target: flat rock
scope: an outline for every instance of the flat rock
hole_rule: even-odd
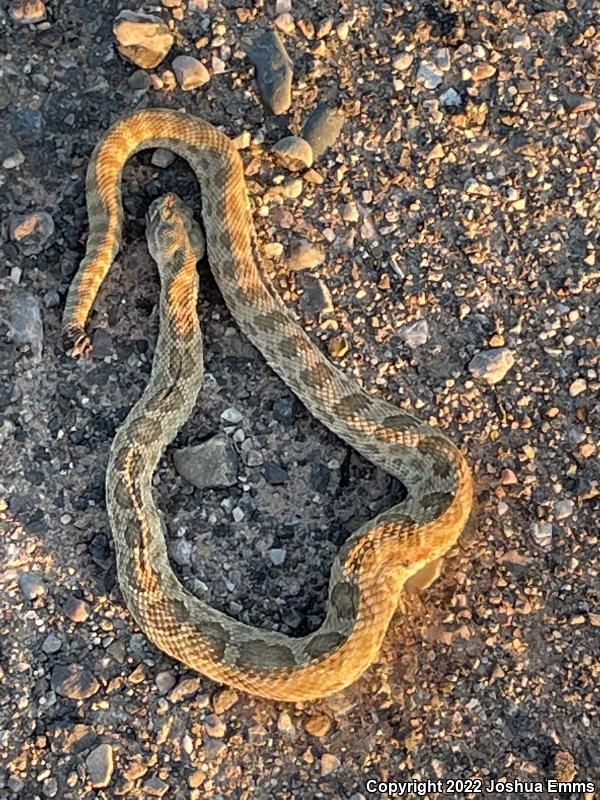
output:
[[[285,483],[288,479],[288,475],[287,471],[274,461],[266,461],[264,464],[264,475],[266,480],[273,485],[280,485]]]
[[[19,576],[19,584],[22,592],[26,599],[31,600],[44,595],[46,592],[46,588],[40,576],[34,573],[27,573]]]
[[[152,797],[163,797],[169,789],[169,785],[156,775],[150,777],[143,783],[142,788],[143,792]]]
[[[204,65],[198,59],[185,55],[179,55],[172,61],[172,66],[179,84],[184,91],[188,91],[198,88],[206,83],[210,80],[210,74]]]
[[[292,269],[296,271],[315,268],[321,265],[325,260],[325,253],[322,247],[307,241],[298,241],[293,244],[290,250],[290,254],[288,260],[288,266]]]
[[[248,52],[248,57],[255,67],[258,86],[263,102],[275,115],[284,114],[291,106],[291,86],[293,74],[293,64],[278,33],[273,31],[268,31],[254,41]]]
[[[33,360],[38,363],[41,359],[44,339],[42,318],[38,298],[31,292],[16,287],[9,281],[0,284],[0,312],[8,320],[10,332],[13,342],[18,345],[30,345]]]
[[[451,86],[440,95],[440,100],[441,104],[445,107],[458,107],[462,106],[462,96]]]
[[[434,89],[442,82],[443,78],[438,67],[430,62],[425,61],[421,61],[417,73],[417,81],[424,87],[428,89]]]
[[[101,686],[95,676],[86,668],[78,664],[63,665],[59,664],[53,668],[51,678],[51,685],[55,692],[60,695],[71,699],[78,700],[86,699],[94,695]]]
[[[490,385],[493,385],[501,381],[514,364],[514,357],[511,351],[506,348],[498,348],[480,352],[475,355],[469,365],[469,371],[478,379],[484,381]]]
[[[111,780],[114,768],[113,750],[111,746],[107,744],[101,744],[90,752],[85,761],[92,785],[96,788],[100,788],[108,786]]]
[[[48,213],[39,211],[23,215],[15,215],[10,221],[10,236],[13,241],[17,242],[22,253],[27,256],[39,254],[53,235],[55,228],[52,217]]]
[[[427,342],[429,333],[428,325],[427,321],[422,319],[404,325],[400,328],[399,335],[406,344],[413,348],[423,345]]]
[[[174,466],[180,476],[197,488],[208,488],[227,487],[235,485],[237,480],[237,456],[230,440],[225,433],[220,433],[200,444],[175,451],[173,455]]]
[[[324,152],[336,142],[341,132],[345,120],[337,108],[333,108],[325,104],[319,104],[310,115],[303,128],[303,138],[307,140],[312,148],[313,154],[315,159],[319,158]]]
[[[152,69],[162,62],[170,50],[174,40],[173,35],[166,24],[157,16],[129,10],[123,10],[117,16],[113,25],[113,33],[116,39],[119,52],[128,60],[140,67],[147,69]]]

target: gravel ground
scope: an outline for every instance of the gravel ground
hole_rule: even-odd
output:
[[[345,2],[168,0],[143,9],[159,19],[137,22],[117,1],[11,0],[0,12],[0,237],[4,257],[0,275],[0,515],[4,534],[0,546],[0,798],[363,798],[386,795],[367,781],[470,779],[542,782],[537,797],[555,797],[549,779],[579,782],[562,797],[594,797],[590,781],[600,781],[598,706],[598,474],[600,130],[600,29],[594,0],[479,2]],[[218,125],[236,140],[245,163],[261,246],[277,288],[311,338],[366,386],[444,429],[468,454],[477,480],[478,509],[437,584],[402,603],[377,664],[349,690],[319,703],[288,705],[253,699],[188,672],[153,647],[134,625],[118,592],[102,487],[111,439],[148,377],[156,335],[157,275],[144,246],[144,213],[151,199],[173,188],[200,210],[192,172],[162,153],[140,155],[125,173],[125,244],[96,306],[93,360],[77,363],[65,353],[59,331],[64,294],[85,248],[84,171],[94,144],[113,119],[146,105],[184,108]],[[329,568],[338,547],[355,527],[400,496],[403,489],[314,422],[240,335],[203,264],[201,310],[208,352],[206,385],[199,406],[158,469],[155,492],[168,522],[172,560],[185,584],[237,619],[301,636],[323,619]],[[214,476],[197,461],[197,447],[213,449]],[[427,796],[478,797],[477,791],[431,792]],[[534,796],[518,787],[488,796]],[[131,48],[132,28],[148,39]]]

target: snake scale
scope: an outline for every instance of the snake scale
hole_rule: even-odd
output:
[[[70,287],[64,311],[64,332],[75,354],[87,355],[92,347],[85,328],[96,294],[120,246],[123,220],[120,185],[123,167],[131,155],[145,148],[168,148],[189,162],[200,183],[204,236],[185,205],[173,194],[152,203],[146,239],[161,276],[160,329],[149,383],[116,435],[112,448],[106,479],[106,501],[115,547],[119,584],[128,608],[144,632],[161,650],[212,679],[263,697],[287,701],[309,700],[328,695],[348,686],[375,660],[406,581],[424,572],[454,545],[468,518],[472,503],[472,477],[463,455],[443,434],[398,407],[367,393],[351,378],[332,365],[294,320],[260,265],[241,158],[229,139],[210,124],[181,112],[159,109],[140,110],[114,124],[95,147],[88,170],[86,183],[89,229],[86,253]],[[397,477],[406,486],[407,498],[358,528],[342,546],[332,566],[326,617],[320,629],[299,639],[249,626],[219,612],[185,589],[173,572],[167,554],[164,525],[152,495],[152,477],[162,453],[192,412],[203,377],[202,341],[197,314],[198,280],[196,266],[205,239],[209,263],[229,310],[248,339],[259,349],[269,364],[318,420],[375,464]]]

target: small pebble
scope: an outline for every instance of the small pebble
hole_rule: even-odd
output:
[[[329,775],[339,768],[341,763],[339,759],[333,754],[326,753],[321,756],[321,776],[325,776]]]
[[[187,91],[195,89],[207,83],[210,79],[210,74],[204,65],[198,59],[185,55],[179,55],[172,61],[172,66],[178,82],[183,91]]]
[[[169,785],[157,776],[155,774],[145,781],[142,786],[142,792],[144,792],[152,797],[163,797],[167,792],[169,788]]]
[[[422,319],[404,325],[399,329],[399,334],[403,341],[409,346],[413,348],[419,347],[427,342],[429,334],[428,324],[426,320]]]
[[[478,64],[473,68],[472,73],[473,79],[476,81],[481,81],[489,78],[493,76],[496,72],[496,68],[491,64]]]
[[[86,602],[73,596],[68,598],[63,607],[63,613],[71,620],[78,623],[86,621],[89,616],[89,607]]]
[[[222,739],[225,735],[227,731],[226,724],[215,714],[211,714],[204,720],[204,728],[209,736],[216,739]]]
[[[86,668],[78,664],[63,665],[59,664],[54,666],[51,677],[51,683],[52,687],[56,693],[65,697],[75,700],[81,700],[86,699],[94,695],[100,689],[100,684],[93,674]]]
[[[229,407],[221,413],[221,419],[225,422],[232,425],[238,425],[242,420],[243,416],[238,410],[233,407]]]
[[[514,364],[514,357],[511,351],[505,348],[499,348],[478,353],[471,361],[469,365],[470,372],[477,378],[484,381],[490,385],[493,385],[501,381]]]
[[[587,388],[587,384],[585,379],[579,378],[572,382],[569,388],[569,395],[572,397],[576,397],[585,392]]]
[[[61,649],[62,645],[62,641],[53,633],[49,633],[44,640],[42,644],[42,651],[47,654],[53,654],[57,652]]]
[[[12,218],[10,222],[10,235],[11,239],[19,244],[19,248],[26,256],[39,254],[43,249],[53,235],[55,229],[54,222],[50,214],[43,212],[34,212],[24,215],[18,215]]]
[[[399,71],[405,71],[409,69],[413,63],[414,57],[412,53],[405,52],[395,58],[392,64],[393,69]]]
[[[223,488],[235,485],[237,481],[238,467],[238,457],[229,437],[224,433],[219,433],[201,444],[176,450],[173,454],[173,463],[179,475],[191,484],[197,488]],[[231,408],[223,412],[222,419],[227,422],[234,420],[241,421],[241,414],[235,409]]]
[[[443,106],[448,107],[460,107],[463,101],[461,96],[454,88],[450,87],[440,95],[440,101]]]
[[[285,735],[293,736],[295,733],[295,727],[293,723],[289,713],[287,711],[283,711],[278,717],[277,726],[279,732]]]
[[[319,737],[326,736],[330,731],[332,724],[330,717],[321,714],[309,718],[305,724],[305,729],[314,736]]]
[[[33,573],[27,573],[19,576],[19,584],[24,597],[28,600],[33,600],[46,594],[46,588],[40,576]]]
[[[288,136],[278,142],[273,146],[272,150],[281,164],[291,171],[298,171],[310,167],[313,162],[313,152],[309,143],[303,138],[296,136]]]
[[[111,780],[114,768],[113,751],[111,746],[107,744],[101,744],[90,752],[85,761],[93,788],[102,788],[108,786]]]
[[[335,336],[330,339],[328,343],[328,350],[330,355],[335,358],[341,358],[348,352],[349,348],[347,341],[343,335]]]
[[[175,160],[175,153],[169,149],[161,148],[154,149],[151,159],[151,163],[161,169],[169,167]]]
[[[305,241],[297,241],[291,247],[288,261],[288,265],[292,270],[296,271],[316,268],[325,262],[325,254],[324,250],[321,246]]]
[[[272,461],[266,461],[264,464],[264,474],[267,481],[273,485],[280,485],[285,483],[288,479],[288,472],[278,464]]]
[[[319,104],[310,115],[303,128],[303,137],[309,143],[312,148],[313,155],[315,160],[319,158],[322,154],[336,142],[340,134],[344,124],[344,118],[337,108],[333,108],[325,104]]]
[[[559,501],[555,504],[555,516],[558,521],[563,520],[568,518],[572,516],[574,508],[574,504],[572,500],[567,499]]]
[[[417,80],[424,88],[431,89],[435,89],[444,80],[437,66],[427,61],[421,61],[417,73]]]
[[[153,69],[161,63],[171,49],[174,39],[173,35],[166,24],[157,16],[125,9],[116,16],[113,26],[113,33],[117,41],[117,46],[120,54],[136,65],[145,69]]]
[[[239,695],[234,689],[225,689],[216,694],[213,700],[213,707],[215,714],[219,715],[227,711],[237,703],[239,699]]]
[[[269,558],[275,566],[279,566],[283,564],[286,558],[286,550],[283,548],[273,548],[269,550]]]

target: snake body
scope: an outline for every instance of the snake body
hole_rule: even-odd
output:
[[[454,545],[468,518],[472,502],[471,472],[459,450],[441,433],[400,408],[366,393],[355,381],[333,366],[296,323],[259,265],[241,158],[229,139],[210,124],[180,112],[159,109],[139,111],[113,125],[97,145],[89,165],[86,181],[89,228],[86,254],[71,285],[64,312],[64,331],[80,355],[90,351],[86,325],[96,294],[120,246],[123,217],[120,186],[123,167],[131,155],[145,148],[167,147],[190,163],[200,183],[208,260],[223,296],[239,327],[314,416],[373,463],[400,479],[407,489],[407,498],[360,527],[342,546],[332,566],[326,619],[318,630],[299,639],[243,624],[211,607],[185,589],[169,565],[163,524],[152,495],[152,476],[162,452],[192,412],[202,377],[202,343],[196,309],[198,282],[196,267],[203,239],[187,208],[173,195],[155,202],[150,213],[147,241],[161,273],[160,330],[149,384],[118,432],[112,447],[106,482],[106,501],[114,542],[120,588],[134,619],[159,648],[209,678],[264,697],[287,701],[310,700],[336,692],[354,681],[375,659],[405,583],[440,558]]]

